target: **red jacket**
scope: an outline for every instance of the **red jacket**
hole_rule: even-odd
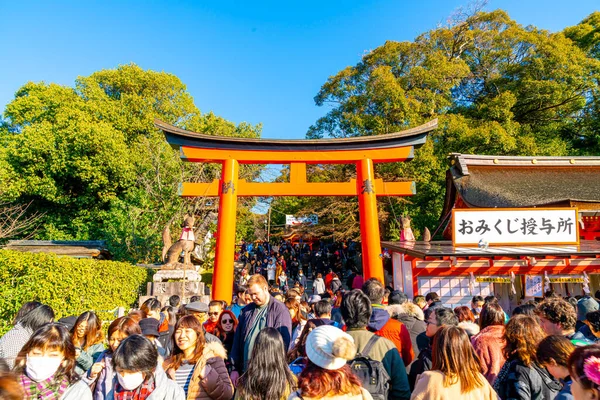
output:
[[[211,334],[215,334],[215,330],[217,326],[218,322],[218,321],[213,323],[212,321],[208,320],[207,320],[203,325],[206,331],[207,332]]]
[[[403,323],[395,319],[391,318],[388,312],[380,306],[374,305],[373,310],[369,324],[368,329],[379,336],[384,337],[392,341],[395,345],[406,367],[408,365],[414,360],[414,352],[412,347],[412,343],[409,331]]]

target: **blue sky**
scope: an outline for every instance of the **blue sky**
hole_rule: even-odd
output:
[[[235,122],[264,123],[263,138],[303,138],[309,126],[327,112],[326,108],[314,106],[313,98],[327,78],[347,66],[356,64],[364,53],[390,40],[406,41],[436,26],[467,1],[446,0],[344,1],[177,1],[170,2],[148,1],[64,1],[58,2],[0,0],[0,42],[3,56],[0,65],[0,111],[11,100],[16,90],[27,81],[43,81],[72,86],[77,76],[133,62],[143,68],[174,73],[184,82],[202,112],[214,111],[218,115]],[[598,0],[490,0],[487,9],[503,8],[519,23],[556,31],[576,23],[600,7]]]

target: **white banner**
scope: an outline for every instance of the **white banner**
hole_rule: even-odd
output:
[[[543,279],[541,275],[525,275],[525,297],[543,297]]]
[[[578,217],[577,208],[544,208],[536,208],[534,209],[479,209],[453,210],[453,245],[458,246],[476,246],[485,247],[489,245],[521,245],[544,244],[579,244]]]
[[[294,226],[303,224],[312,225],[317,225],[318,223],[318,217],[315,213],[311,215],[302,217],[296,217],[293,215],[286,215],[286,225],[290,226]]]

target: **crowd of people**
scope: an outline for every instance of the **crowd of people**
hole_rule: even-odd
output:
[[[325,291],[312,290],[295,278],[286,290],[255,269],[237,286],[232,304],[218,299],[205,303],[194,297],[184,305],[178,296],[172,296],[165,305],[152,297],[124,316],[104,323],[91,311],[54,321],[54,311],[47,305],[32,301],[23,305],[15,317],[13,328],[0,338],[0,399],[128,400],[213,399],[294,399],[503,399],[599,399],[600,392],[600,308],[594,296],[564,299],[549,292],[540,302],[529,301],[514,309],[509,317],[495,296],[474,297],[470,305],[447,309],[435,292],[409,299],[404,293],[390,289],[377,279],[352,279],[351,284],[331,290],[333,279],[324,280]],[[291,276],[302,277],[300,268]]]

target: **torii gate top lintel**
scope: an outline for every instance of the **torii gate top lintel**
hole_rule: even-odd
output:
[[[437,128],[437,118],[423,125],[400,132],[375,136],[348,138],[309,140],[255,139],[215,136],[191,132],[155,119],[155,126],[163,131],[169,144],[180,151],[183,160],[193,162],[217,162],[222,164],[221,178],[207,183],[182,183],[180,190],[181,196],[219,196],[219,211],[217,227],[217,241],[213,279],[213,299],[231,301],[233,286],[233,262],[235,245],[237,197],[245,196],[357,196],[360,216],[363,268],[365,280],[373,276],[384,282],[376,196],[410,196],[415,194],[415,183],[410,181],[386,182],[374,177],[374,162],[398,162],[413,159],[414,148],[425,144],[428,133]],[[238,177],[240,164],[290,164],[290,181],[267,183],[246,182]],[[348,182],[307,182],[306,164],[356,164],[356,178]]]
[[[180,152],[183,160],[194,162],[219,162],[229,159],[235,159],[238,163],[249,164],[285,164],[297,162],[313,164],[354,163],[362,159],[369,159],[375,162],[390,162],[405,161],[413,158],[414,148],[424,145],[428,133],[437,128],[437,119],[417,127],[394,133],[372,136],[349,138],[293,140],[283,139],[261,139],[215,136],[188,131],[166,123],[157,119],[155,125],[164,132],[168,143]]]

